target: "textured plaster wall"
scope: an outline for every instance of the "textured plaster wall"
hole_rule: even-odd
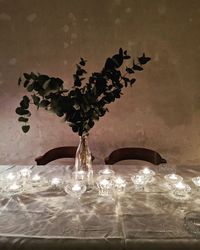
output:
[[[121,47],[128,50],[131,55],[138,56],[144,51],[153,59],[145,68],[145,72],[137,75],[137,81],[134,87],[125,90],[122,98],[110,106],[110,112],[98,122],[91,132],[90,137],[90,146],[97,159],[96,162],[102,162],[103,158],[113,149],[122,146],[142,146],[156,149],[171,163],[199,163],[200,159],[200,46],[200,0],[52,0],[0,0],[0,164],[34,164],[34,158],[49,149],[58,146],[78,144],[78,136],[72,133],[71,129],[56,116],[41,110],[37,112],[32,110],[31,130],[26,136],[22,133],[14,111],[19,102],[21,96],[25,94],[24,89],[17,87],[17,80],[21,73],[25,72],[34,71],[60,77],[65,80],[66,87],[70,87],[75,66],[81,56],[88,60],[87,68],[89,72],[101,69],[106,58],[114,53]]]

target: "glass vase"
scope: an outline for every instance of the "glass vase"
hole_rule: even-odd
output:
[[[85,135],[80,136],[79,143],[76,153],[75,160],[75,172],[82,171],[84,171],[86,174],[86,182],[87,190],[91,189],[93,185],[93,176],[92,161],[92,157],[91,152],[89,148],[88,141],[88,134],[83,134]]]

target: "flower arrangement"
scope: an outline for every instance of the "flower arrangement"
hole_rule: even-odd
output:
[[[22,77],[19,78],[18,83],[19,86],[23,86],[30,94],[30,96],[24,95],[20,103],[20,106],[16,108],[16,112],[19,116],[18,121],[23,123],[22,128],[23,132],[27,133],[31,127],[28,123],[31,113],[29,109],[30,104],[34,104],[38,109],[41,107],[53,112],[58,116],[62,118],[67,122],[74,132],[81,136],[89,133],[90,129],[94,126],[95,122],[105,115],[108,110],[107,105],[121,97],[123,88],[125,87],[132,86],[136,80],[133,76],[136,71],[143,71],[143,65],[150,61],[152,59],[144,54],[135,61],[133,59],[131,66],[123,67],[125,73],[122,73],[122,66],[126,60],[130,60],[131,58],[127,53],[127,51],[120,48],[118,53],[106,59],[103,69],[99,72],[94,72],[86,79],[87,72],[85,68],[87,60],[81,58],[79,63],[76,66],[76,71],[74,75],[74,82],[71,89],[64,89],[64,84],[63,80],[59,78],[37,73],[24,73]]]

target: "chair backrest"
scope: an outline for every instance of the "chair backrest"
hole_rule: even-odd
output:
[[[35,160],[38,166],[39,165],[44,165],[52,161],[63,158],[75,158],[76,154],[77,148],[76,146],[66,146],[62,147],[59,147],[52,149],[48,151],[43,155],[36,158]],[[92,162],[95,158],[92,154]]]
[[[145,148],[139,148],[131,147],[129,148],[120,148],[113,151],[109,156],[105,158],[105,164],[110,165],[111,165],[123,160],[141,160],[152,163],[152,164],[157,165],[161,164],[162,163],[167,163],[167,162],[164,158],[163,159],[159,153],[153,150]]]
[[[63,158],[75,158],[77,147],[73,146],[66,146],[64,147],[59,147],[52,149],[48,151],[43,155],[36,158],[35,160],[38,166],[39,165],[44,165],[52,161]]]

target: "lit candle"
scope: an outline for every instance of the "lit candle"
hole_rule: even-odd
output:
[[[52,178],[50,183],[52,187],[57,188],[61,185],[61,179],[56,177]]]
[[[140,173],[139,174],[144,176],[145,177],[147,182],[151,182],[153,179],[154,174],[155,176],[155,172],[152,170],[146,167],[138,172]]]
[[[148,175],[149,173],[150,175],[150,170],[148,168],[144,168],[143,171],[143,173]]]
[[[104,179],[100,181],[100,185],[104,188],[108,188],[109,186],[109,181],[110,180]]]
[[[33,182],[37,182],[41,180],[41,177],[37,174],[35,174],[32,178],[32,179]]]
[[[106,168],[104,169],[99,171],[99,175],[112,176],[115,174],[114,171],[108,168]]]
[[[176,188],[180,190],[184,190],[186,186],[185,185],[184,183],[180,182],[178,182],[175,186]]]
[[[187,195],[187,192],[188,194],[191,190],[190,186],[182,182],[179,182],[175,184],[174,187],[174,194],[179,196],[183,196]]]
[[[183,180],[184,179],[180,176],[173,173],[174,174],[169,174],[164,176],[164,177],[169,183],[174,184]]]
[[[192,178],[193,183],[198,187],[200,187],[200,177],[199,176],[197,177]]]
[[[13,173],[10,173],[7,175],[7,179],[11,181],[13,181],[16,177]]]
[[[144,176],[145,175],[137,174],[131,177],[131,178],[134,184],[138,185],[142,185],[146,184],[146,180]]]
[[[32,171],[29,169],[25,168],[19,171],[20,175],[24,178],[29,178],[30,176]]]
[[[21,186],[15,183],[13,184],[9,187],[10,192],[11,191],[14,192],[16,192],[20,190]]]
[[[71,196],[75,198],[76,198],[80,199],[81,195],[86,191],[86,185],[82,182],[70,182],[64,187],[64,191],[70,195]]]
[[[72,191],[76,192],[80,192],[81,190],[81,186],[80,185],[76,183],[76,185],[75,183],[72,187]]]

